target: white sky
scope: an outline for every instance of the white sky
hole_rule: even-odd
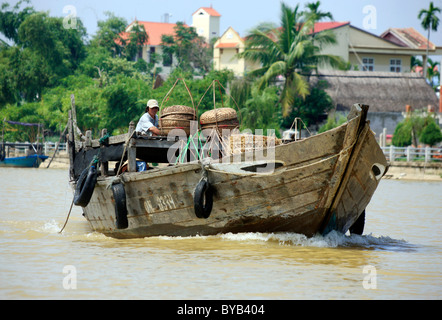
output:
[[[136,18],[142,21],[152,21],[161,22],[163,15],[168,12],[171,16],[169,22],[183,21],[190,25],[192,21],[192,15],[198,8],[213,6],[221,15],[220,29],[221,34],[231,25],[241,36],[245,36],[250,29],[262,22],[279,22],[280,6],[281,0],[153,0],[31,0],[32,4],[36,10],[49,11],[50,15],[64,17],[69,13],[62,10],[67,6],[74,6],[77,14],[81,18],[87,29],[89,35],[95,34],[97,27],[97,20],[105,20],[104,11],[110,11],[130,22]],[[417,17],[419,10],[424,8],[428,9],[430,1],[426,0],[321,0],[321,11],[331,11],[335,21],[350,21],[352,25],[377,35],[379,35],[391,27],[399,28],[412,27],[427,37],[427,32],[423,30]],[[442,15],[440,15],[441,22],[437,33],[432,32],[430,40],[438,46],[442,46]],[[298,2],[303,9],[306,3],[316,0],[303,1],[285,0],[286,5],[295,6]],[[375,8],[375,20],[368,21],[368,11],[363,11]],[[13,6],[18,0],[0,0],[1,4],[6,1]],[[434,0],[434,5],[442,8],[442,0]],[[372,23],[367,25],[367,21]]]

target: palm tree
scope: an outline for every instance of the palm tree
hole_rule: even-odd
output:
[[[309,94],[309,84],[305,77],[309,75],[321,63],[327,63],[334,67],[338,66],[343,62],[338,56],[320,54],[321,46],[337,43],[335,37],[332,33],[324,31],[317,34],[313,33],[315,20],[317,22],[317,16],[309,13],[299,11],[299,4],[293,9],[282,3],[281,8],[281,27],[269,23],[262,24],[252,30],[246,38],[246,49],[239,55],[249,61],[260,63],[261,67],[249,73],[252,76],[259,76],[258,88],[263,89],[279,76],[283,76],[284,82],[280,98],[283,116],[288,117],[297,96],[304,98]]]
[[[310,11],[310,13],[316,15],[316,20],[319,21],[323,19],[324,18],[328,18],[333,21],[333,17],[331,13],[329,12],[325,12],[319,11],[320,1],[316,1],[318,2],[307,3],[306,6]]]
[[[434,78],[440,76],[440,72],[438,70],[437,66],[440,65],[439,62],[434,61],[428,57],[427,79],[429,80],[431,87],[434,87]]]
[[[421,9],[418,15],[418,19],[422,19],[421,25],[423,26],[424,30],[428,30],[427,44],[426,53],[426,58],[424,62],[423,75],[425,79],[426,76],[426,60],[428,57],[430,37],[430,30],[437,31],[437,30],[439,23],[439,19],[436,15],[436,13],[440,13],[441,9],[437,7],[434,7],[434,6],[433,2],[430,2],[429,10]]]

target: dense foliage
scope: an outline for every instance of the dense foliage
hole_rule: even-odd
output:
[[[393,145],[399,147],[404,147],[412,145],[417,146],[421,143],[431,146],[433,146],[442,141],[442,133],[440,128],[435,121],[431,114],[426,116],[424,116],[418,112],[409,115],[395,127],[395,131],[393,135],[392,142]]]
[[[316,6],[309,6],[310,11],[301,11],[298,5],[293,8],[281,3],[281,25],[277,26],[273,24],[261,24],[246,37],[246,47],[241,56],[248,60],[259,63],[262,67],[250,72],[250,76],[258,76],[258,87],[262,89],[278,78],[282,78],[282,88],[279,101],[281,105],[283,117],[288,117],[293,109],[293,106],[298,106],[310,93],[309,83],[307,78],[322,62],[338,68],[342,63],[340,58],[333,55],[321,54],[321,48],[327,45],[336,43],[336,39],[333,33],[326,31],[318,33],[313,32],[315,23],[322,16],[317,12],[319,1]]]
[[[71,94],[75,96],[78,124],[82,131],[91,130],[96,138],[100,129],[105,128],[112,134],[126,132],[130,121],[137,121],[144,111],[147,99],[157,99],[163,107],[174,104],[188,105],[198,108],[199,115],[213,107],[228,106],[236,109],[242,122],[242,128],[255,129],[275,129],[278,136],[280,127],[289,127],[293,118],[297,116],[305,117],[309,124],[315,123],[321,115],[332,106],[322,84],[311,88],[303,82],[304,94],[299,95],[297,83],[287,82],[284,87],[264,85],[257,79],[234,79],[231,71],[212,71],[210,45],[201,42],[194,29],[177,22],[174,36],[163,37],[163,56],[153,57],[159,61],[172,55],[178,56],[179,64],[162,84],[158,85],[156,76],[159,71],[153,65],[142,60],[134,61],[142,43],[148,39],[148,35],[142,26],[135,23],[130,34],[123,33],[128,24],[126,20],[106,11],[106,21],[98,21],[98,31],[89,38],[81,20],[77,18],[73,27],[66,27],[62,17],[52,17],[46,12],[38,12],[29,4],[29,0],[20,0],[13,7],[7,3],[1,4],[0,17],[0,32],[7,41],[0,41],[0,119],[27,122],[43,122],[47,135],[56,140],[66,125],[71,102]],[[326,58],[317,55],[317,49],[307,31],[303,31],[301,36],[304,55],[295,53],[296,65],[288,61],[290,70],[297,68],[312,70],[316,63]],[[308,17],[306,21],[310,27],[315,20],[322,17],[317,2],[310,9],[310,15],[299,10],[293,11],[284,5],[282,15],[293,17]],[[11,141],[25,139],[27,134],[7,125],[4,139]],[[285,123],[281,109],[281,102],[291,101],[292,105]],[[164,99],[179,77],[184,80],[192,95],[190,96],[183,82],[178,82],[168,98]],[[280,35],[282,41],[294,41],[292,31]],[[333,41],[328,34],[314,37],[316,41]],[[208,90],[215,79],[219,84]],[[289,42],[284,44],[287,49],[291,46]],[[230,89],[231,98],[227,93],[226,87]],[[289,22],[292,27],[298,20]],[[285,98],[294,93],[290,100]]]

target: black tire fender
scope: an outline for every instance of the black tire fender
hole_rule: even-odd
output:
[[[95,166],[91,166],[83,170],[77,182],[74,197],[74,204],[78,206],[85,207],[89,204],[91,198],[94,190],[97,179],[98,174]]]
[[[213,190],[210,185],[206,180],[201,180],[198,184],[195,189],[194,196],[194,209],[195,213],[198,218],[203,218],[207,219],[210,215],[212,210],[213,204]]]
[[[128,221],[127,217],[128,213],[126,203],[126,196],[124,186],[122,183],[112,184],[112,190],[115,203],[115,207],[116,227],[118,229],[124,229],[128,228]]]

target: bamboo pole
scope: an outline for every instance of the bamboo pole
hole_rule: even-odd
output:
[[[63,136],[65,135],[68,128],[68,124],[67,123],[63,131],[60,136],[59,141],[58,141],[53,155],[51,159],[46,168],[49,168],[50,165],[53,160],[54,159],[57,152]]]

